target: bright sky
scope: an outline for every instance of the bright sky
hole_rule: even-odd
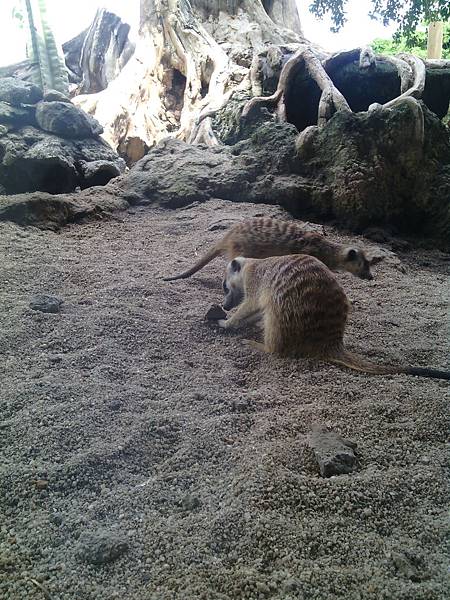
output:
[[[367,16],[371,5],[370,0],[350,0],[347,9],[349,17],[347,25],[337,34],[330,33],[330,20],[319,21],[307,10],[311,0],[298,0],[302,25],[305,35],[310,39],[320,44],[324,49],[332,51],[347,48],[353,48],[369,42],[376,37],[390,37],[394,31],[395,27],[384,28],[382,24],[372,20]],[[136,24],[138,19],[139,5],[139,0],[47,0],[48,13],[55,35],[60,43],[67,41],[87,27],[92,21],[98,7],[104,7],[109,9],[131,24]],[[13,6],[18,5],[21,0],[0,0],[0,65],[12,64],[25,58],[26,31],[20,31],[11,17]]]

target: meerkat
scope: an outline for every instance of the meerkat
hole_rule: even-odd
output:
[[[360,278],[370,280],[374,278],[369,267],[382,259],[377,257],[369,261],[363,250],[355,246],[346,246],[329,240],[321,234],[304,230],[299,223],[284,221],[267,217],[258,217],[249,219],[235,225],[191,268],[178,275],[164,278],[165,282],[189,277],[201,269],[219,255],[226,254],[229,260],[242,256],[250,258],[263,258],[295,254],[305,254],[313,256],[320,260],[332,270],[341,271],[347,271]]]
[[[262,259],[235,258],[228,265],[223,283],[224,297],[223,308],[227,311],[237,307],[236,311],[229,319],[217,321],[220,327],[226,329],[236,329],[242,325],[262,319],[265,343],[247,342],[263,351],[284,356],[314,358],[371,374],[406,374],[445,379],[450,379],[450,372],[420,367],[400,366],[383,366],[372,363],[346,349],[343,340],[349,309],[349,302],[344,290],[330,270],[315,257],[300,254]]]

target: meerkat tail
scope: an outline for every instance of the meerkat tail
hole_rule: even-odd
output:
[[[379,365],[367,360],[356,354],[350,352],[343,348],[338,355],[328,359],[331,363],[348,367],[350,369],[375,375],[398,374],[404,373],[410,375],[448,380],[450,380],[450,371],[444,371],[422,367],[396,366],[389,366]]]
[[[164,281],[171,281],[180,279],[187,278],[194,274],[205,266],[215,258],[220,255],[224,251],[220,248],[214,247],[208,252],[193,266],[189,269],[180,274],[174,276],[163,278]]]

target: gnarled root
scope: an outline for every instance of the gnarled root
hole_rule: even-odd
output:
[[[335,111],[344,110],[350,111],[350,108],[345,98],[341,93],[334,85],[321,62],[308,46],[301,45],[285,64],[281,72],[278,84],[277,89],[270,97],[258,96],[253,98],[246,103],[242,112],[242,118],[248,117],[257,106],[273,106],[277,105],[277,114],[280,120],[284,120],[285,116],[284,97],[291,83],[294,76],[297,72],[300,64],[303,62],[312,79],[316,82],[322,93],[318,111],[318,125],[322,127]]]

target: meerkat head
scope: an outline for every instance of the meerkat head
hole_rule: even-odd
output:
[[[241,257],[237,257],[228,264],[226,270],[225,277],[223,281],[223,289],[225,296],[223,304],[223,308],[228,311],[237,306],[244,300],[244,284],[242,268],[245,263],[245,258]]]
[[[370,280],[374,279],[370,267],[379,262],[383,259],[379,257],[373,257],[370,261],[366,256],[362,249],[355,247],[347,247],[344,251],[342,267],[356,276],[362,279]]]

